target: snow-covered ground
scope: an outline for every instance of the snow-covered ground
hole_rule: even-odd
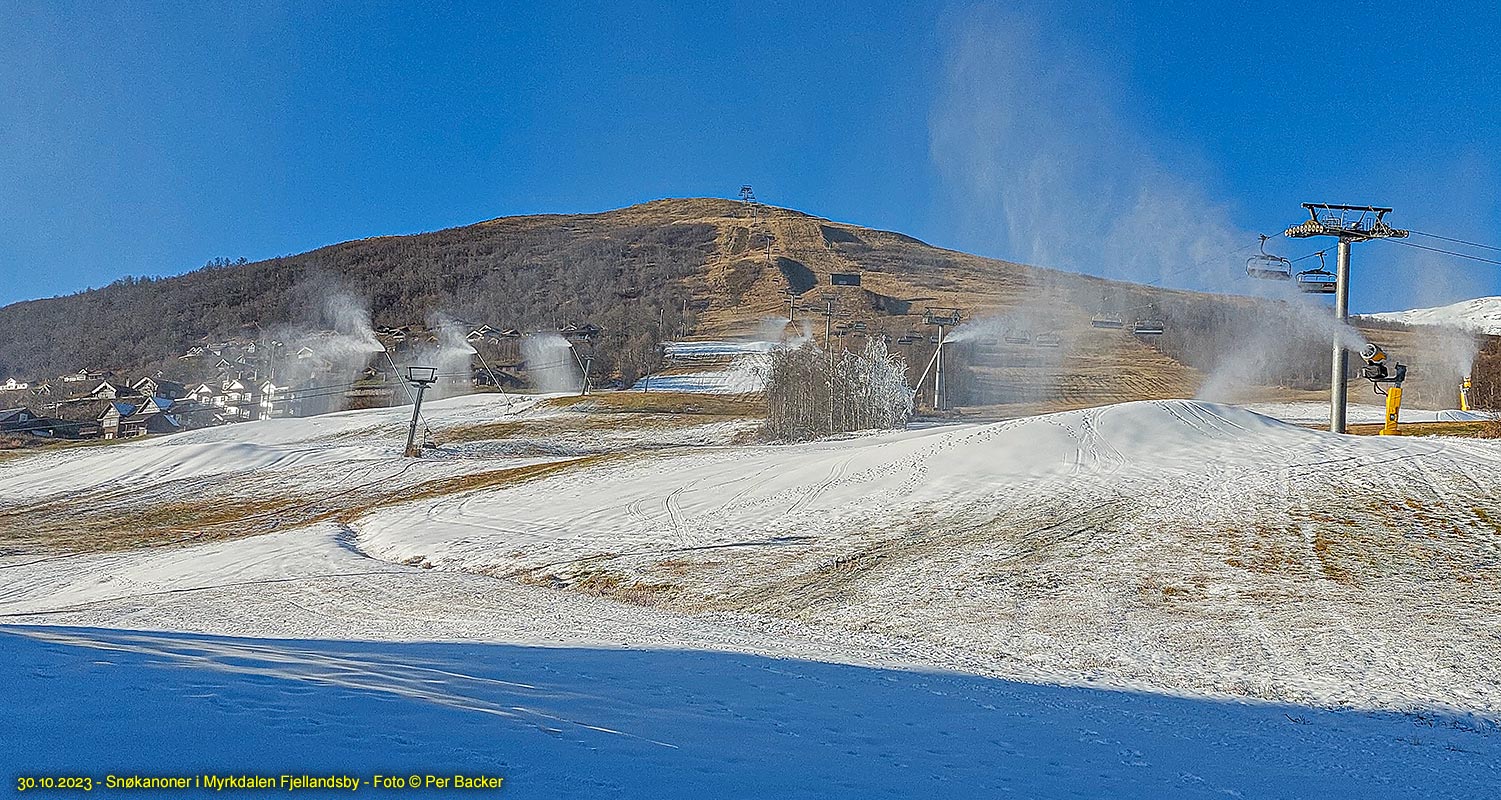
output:
[[[734,444],[735,423],[635,428],[558,404],[487,396],[434,402],[428,425],[455,440],[418,466],[400,458],[402,408],[259,424],[0,461],[0,509],[56,498],[112,497],[124,526],[158,495],[116,488],[259,493],[273,482],[307,483],[336,505],[352,478],[425,470],[425,480],[370,481],[385,497],[314,524],[206,544],[72,554],[19,550],[0,559],[0,675],[12,689],[12,713],[0,715],[0,741],[21,742],[19,769],[178,771],[445,769],[500,772],[519,796],[1224,796],[1475,796],[1501,779],[1501,621],[1495,599],[1501,572],[1501,444],[1472,440],[1333,436],[1230,407],[1185,400],[1136,403],[987,424],[957,424],[784,446]],[[521,479],[431,489],[434,480],[544,463],[556,469]],[[80,707],[64,721],[43,707]]]
[[[1006,673],[1011,664],[1043,665],[1054,674],[1308,702],[1403,708],[1440,705],[1501,711],[1501,656],[1488,599],[1501,575],[1490,556],[1501,544],[1501,446],[1477,441],[1334,436],[1221,405],[1159,400],[982,425],[958,425],[793,446],[719,448],[617,460],[515,486],[381,509],[352,523],[364,551],[386,560],[576,585],[679,609],[753,611],[906,637],[929,648],[933,663]],[[1352,647],[1371,658],[1348,659]]]
[[[1467,300],[1446,306],[1367,314],[1363,317],[1412,325],[1448,326],[1491,335],[1501,335],[1501,295]]]
[[[1010,682],[955,674],[914,672],[719,652],[606,648],[550,648],[509,644],[269,640],[78,628],[0,627],[0,675],[12,697],[0,722],[12,770],[37,774],[268,774],[351,775],[368,782],[375,774],[500,775],[506,780],[498,796],[549,798],[860,797],[1325,797],[1481,797],[1501,781],[1496,732],[1480,721],[1327,711]]]
[[[45,452],[0,464],[0,503],[30,501],[106,488],[127,488],[138,491],[173,482],[180,490],[187,481],[207,486],[236,481],[279,483],[303,489],[348,491],[352,485],[376,483],[384,487],[488,468],[487,464],[446,459],[400,460],[411,415],[410,406],[347,412],[303,418],[276,419],[200,429],[164,437]],[[551,396],[482,394],[425,403],[423,415],[426,425],[439,430],[476,421],[493,421],[560,413],[537,407]]]

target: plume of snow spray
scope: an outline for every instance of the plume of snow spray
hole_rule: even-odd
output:
[[[347,290],[333,289],[324,292],[313,319],[281,326],[269,330],[269,374],[262,377],[284,386],[312,381],[323,387],[334,388],[352,383],[357,377],[384,348],[374,335],[368,305]]]
[[[1222,270],[1184,270],[1242,245],[1250,236],[1229,221],[1229,212],[1192,179],[1171,169],[1158,154],[1160,148],[1137,128],[1104,78],[1110,71],[1091,67],[1087,55],[1047,41],[1033,23],[1015,16],[975,10],[956,20],[945,60],[945,79],[930,116],[930,155],[950,192],[955,213],[982,245],[1028,263],[1144,282],[1164,281],[1200,289],[1221,289],[1229,276]]]
[[[545,331],[528,335],[522,338],[520,346],[529,379],[533,388],[546,393],[578,392],[583,384],[582,373],[577,362],[571,343],[558,333]]]

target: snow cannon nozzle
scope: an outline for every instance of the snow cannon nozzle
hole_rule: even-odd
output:
[[[1361,349],[1361,356],[1365,362],[1365,366],[1361,372],[1362,377],[1378,385],[1382,383],[1392,383],[1399,386],[1405,378],[1406,366],[1399,363],[1389,366],[1387,353],[1379,346],[1373,343],[1368,343]]]

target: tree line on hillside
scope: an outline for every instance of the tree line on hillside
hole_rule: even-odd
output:
[[[133,373],[175,372],[177,357],[195,342],[234,336],[255,338],[260,330],[290,324],[319,324],[324,299],[335,290],[366,301],[374,324],[398,326],[442,317],[528,330],[553,329],[568,323],[589,323],[602,328],[595,354],[599,372],[629,381],[657,365],[659,341],[684,333],[694,322],[693,290],[684,279],[699,272],[714,248],[715,228],[705,224],[621,224],[602,214],[592,218],[517,218],[412,236],[358,240],[298,255],[251,263],[218,259],[193,272],[170,278],[124,278],[105,287],[63,297],[19,303],[0,309],[0,377],[47,378],[87,367]]]

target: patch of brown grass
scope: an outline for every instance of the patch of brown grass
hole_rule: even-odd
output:
[[[1501,438],[1501,421],[1486,421],[1444,422],[1423,422],[1399,423],[1397,436],[1449,436],[1475,438]],[[1378,423],[1347,426],[1347,432],[1356,435],[1378,435],[1384,426]]]
[[[543,478],[576,467],[593,464],[612,457],[611,455],[598,455],[489,471],[427,481],[399,494],[382,497],[341,510],[336,516],[339,521],[347,523],[378,509],[408,502],[513,485]]]
[[[129,492],[110,492],[83,498],[67,498],[20,507],[0,508],[0,547],[35,552],[93,552],[185,544],[258,535],[330,520],[348,523],[377,509],[402,503],[540,479],[575,466],[607,458],[595,456],[490,471],[430,481],[385,495],[337,495],[317,498],[301,495],[238,497],[200,497],[190,500],[142,500],[132,504]]]
[[[581,396],[559,398],[548,402],[556,406],[573,410],[600,413],[686,414],[740,418],[764,416],[764,404],[758,401],[693,393],[665,392],[618,391]]]
[[[1352,586],[1355,582],[1350,572],[1340,565],[1338,557],[1335,552],[1336,542],[1320,530],[1314,534],[1313,549],[1319,560],[1320,566],[1326,577],[1337,582]]]
[[[110,501],[121,498],[66,499],[25,507],[0,509],[0,540],[5,546],[56,552],[95,552],[198,542],[265,533],[327,519],[331,512],[302,496],[285,496],[246,498],[220,497],[145,503],[123,510]]]
[[[613,570],[595,569],[564,577],[535,568],[518,571],[508,576],[525,583],[559,589],[566,589],[593,596],[644,606],[661,606],[671,602],[680,593],[680,587],[669,583],[650,583],[631,580],[624,574]]]
[[[517,420],[511,420],[443,428],[435,433],[436,438],[446,444],[503,439],[509,438],[527,429],[527,423]]]

